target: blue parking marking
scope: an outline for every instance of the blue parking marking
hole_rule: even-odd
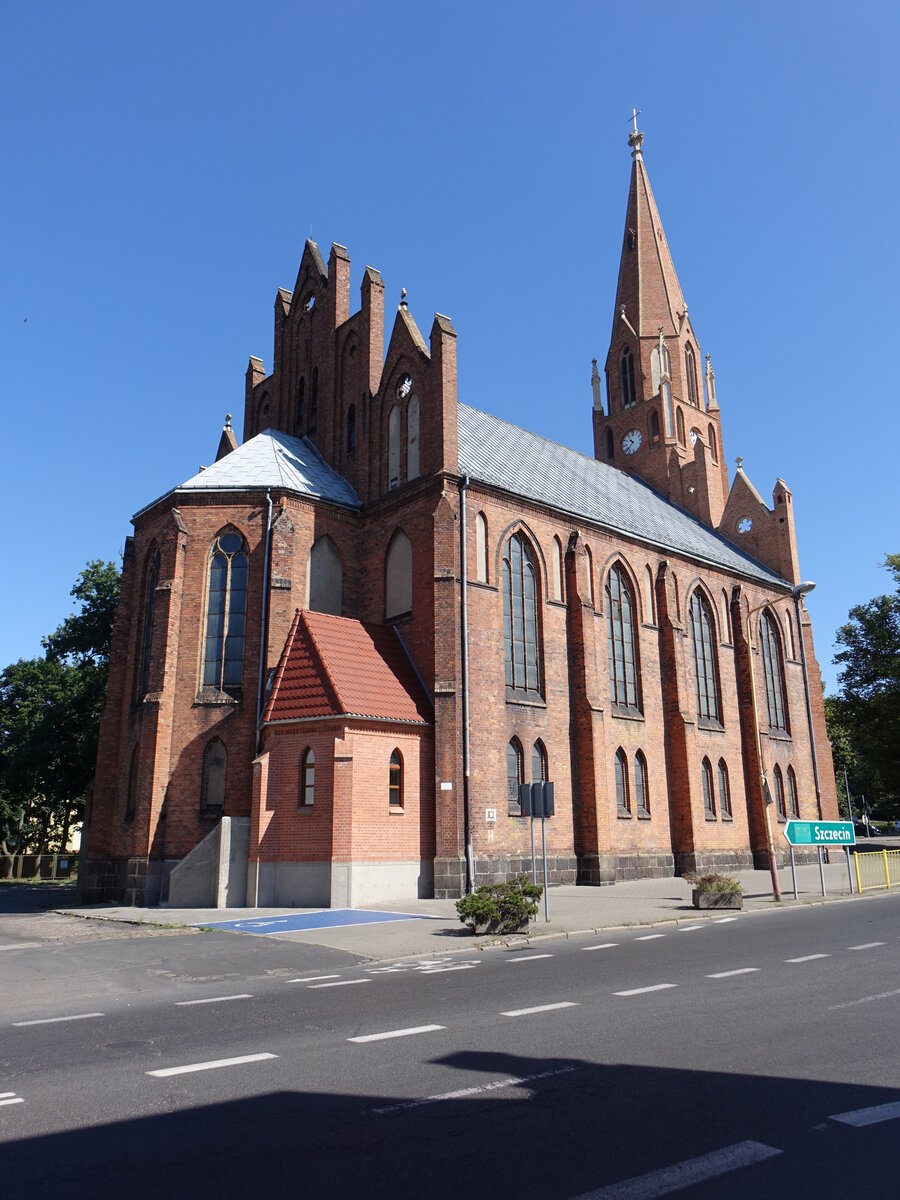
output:
[[[215,922],[202,922],[197,924],[205,928],[213,928],[267,935],[283,932],[292,932],[380,923],[422,919],[437,919],[435,915],[388,912],[374,910],[328,909],[312,912],[292,913],[274,916],[249,917],[244,919]]]

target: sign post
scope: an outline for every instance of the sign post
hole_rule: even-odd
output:
[[[532,880],[536,885],[537,879],[534,828],[534,820],[537,815],[541,820],[542,857],[545,921],[549,923],[548,881],[546,849],[545,817],[553,815],[555,810],[554,797],[554,786],[552,782],[536,781],[530,784],[519,784],[519,797],[522,815],[530,818],[532,862]]]
[[[782,831],[791,849],[791,861],[795,900],[797,896],[797,890],[794,857],[794,846],[813,846],[817,848],[822,896],[826,895],[822,848],[842,846],[846,849],[851,892],[852,892],[852,876],[850,872],[849,846],[856,844],[855,833],[852,821],[811,821],[789,820]]]

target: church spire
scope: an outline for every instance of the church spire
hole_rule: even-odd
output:
[[[687,310],[644,163],[642,150],[644,134],[637,129],[637,111],[633,111],[633,128],[628,138],[633,160],[615,306],[616,322],[624,304],[627,318],[640,337],[655,336],[661,323],[667,336],[680,334]]]

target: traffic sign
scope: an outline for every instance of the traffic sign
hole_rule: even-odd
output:
[[[849,821],[807,821],[789,820],[782,831],[790,846],[823,846],[827,847],[855,845],[856,839],[853,824]]]

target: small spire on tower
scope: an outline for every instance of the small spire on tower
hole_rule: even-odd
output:
[[[592,360],[592,367],[591,384],[593,395],[593,405],[594,411],[603,414],[603,408],[601,392],[601,382],[598,370],[598,361],[595,356]]]
[[[628,143],[632,150],[632,157],[636,159],[642,159],[642,145],[644,137],[643,132],[639,131],[637,125],[637,117],[643,110],[637,110],[633,108],[632,115],[633,128],[628,137]]]
[[[715,375],[711,362],[711,356],[708,352],[705,357],[706,361],[707,404],[708,410],[718,410],[719,406],[716,398]]]

